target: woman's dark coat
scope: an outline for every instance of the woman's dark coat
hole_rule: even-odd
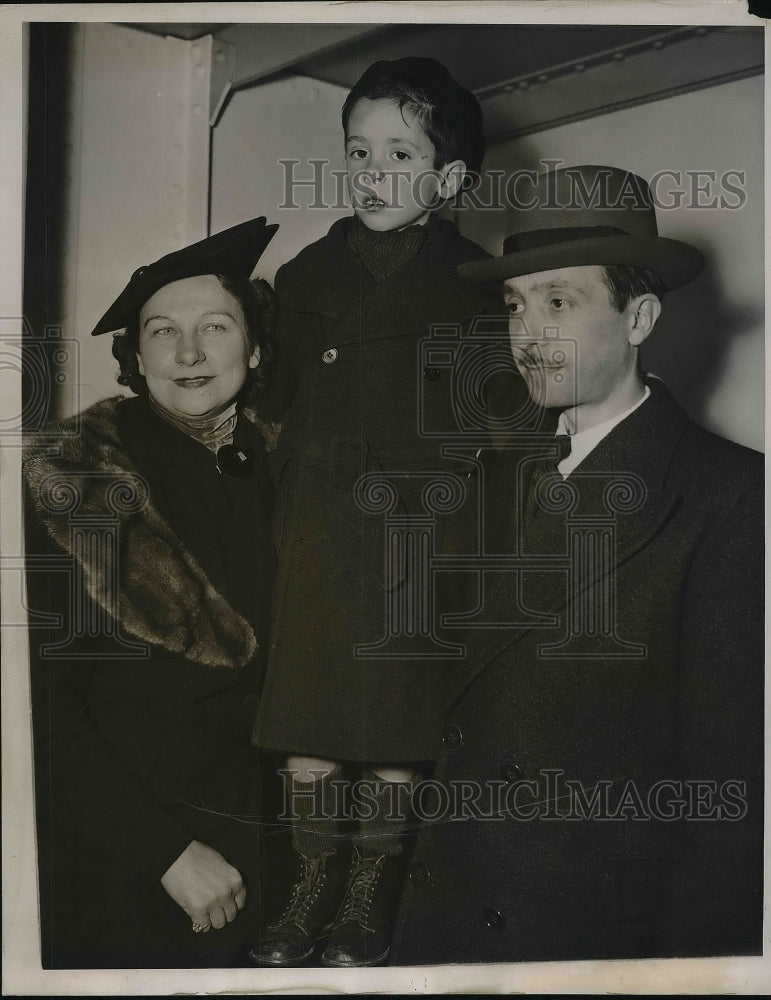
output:
[[[455,269],[460,262],[487,256],[479,247],[460,236],[452,224],[432,217],[420,252],[388,279],[376,283],[346,241],[349,218],[335,223],[326,237],[307,248],[277,273],[275,286],[280,300],[284,396],[275,413],[283,425],[272,461],[277,480],[277,536],[280,546],[271,656],[255,739],[263,746],[336,759],[383,762],[427,759],[433,754],[441,713],[457,680],[458,665],[414,656],[415,651],[435,653],[437,648],[417,637],[403,647],[406,655],[373,656],[354,647],[373,645],[385,637],[387,595],[405,587],[403,567],[386,570],[385,509],[369,510],[355,486],[364,473],[380,473],[394,492],[392,516],[431,515],[420,496],[436,473],[462,469],[462,463],[442,456],[441,444],[456,435],[465,417],[459,414],[459,397],[467,406],[474,375],[464,374],[461,329],[483,310],[501,311],[496,295],[460,280]],[[437,544],[442,544],[443,517],[437,517]]]
[[[592,580],[609,589],[611,575],[593,572],[574,582],[573,591],[590,603],[599,592],[616,601],[615,636],[583,629],[571,650],[548,650],[568,635],[565,570],[530,572],[518,594],[512,574],[492,574],[484,620],[509,621],[523,610],[557,615],[535,627],[481,629],[469,638],[470,681],[446,720],[435,777],[449,793],[465,791],[466,801],[425,826],[419,836],[396,927],[391,957],[395,964],[528,961],[759,953],[762,946],[763,613],[763,463],[759,455],[710,434],[689,421],[660,382],[651,381],[652,397],[612,431],[553,494],[558,503],[574,485],[581,499],[575,516],[606,517],[609,496],[616,506],[615,589],[592,590]],[[566,553],[565,514],[539,514],[524,537],[527,553]],[[516,512],[517,479],[506,473],[490,482],[488,508]],[[485,818],[496,783],[503,803],[496,818]],[[604,488],[620,478],[626,483],[601,499]],[[511,533],[505,551],[515,551]]]
[[[143,399],[111,399],[51,429],[26,450],[25,467],[28,501],[27,538],[38,837],[44,967],[127,967],[229,965],[240,961],[255,930],[260,907],[259,869],[263,787],[249,736],[262,671],[260,645],[267,633],[274,556],[268,530],[270,492],[264,464],[250,480],[231,480],[217,473],[214,455],[152,413]],[[248,889],[248,909],[225,930],[194,936],[189,918],[160,885],[161,876],[194,838],[216,849],[241,872]],[[95,539],[110,523],[117,528],[118,549],[104,562]],[[38,613],[59,616],[60,624],[38,620]],[[118,579],[117,618],[110,577]]]

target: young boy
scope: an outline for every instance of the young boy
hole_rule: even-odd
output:
[[[299,856],[300,880],[287,891],[287,911],[264,932],[251,953],[257,963],[280,966],[308,961],[321,934],[330,934],[321,962],[338,967],[380,964],[389,953],[391,900],[400,883],[394,862],[401,852],[402,809],[388,807],[434,754],[442,713],[458,678],[456,666],[412,655],[367,655],[385,633],[387,600],[414,584],[385,564],[384,516],[365,511],[354,490],[362,474],[380,470],[393,487],[392,510],[405,515],[426,514],[420,497],[432,474],[453,469],[436,440],[421,437],[419,407],[429,426],[455,428],[449,373],[421,362],[420,346],[433,324],[460,324],[486,309],[499,310],[496,295],[459,280],[455,268],[484,254],[433,211],[461,190],[480,169],[484,151],[481,111],[477,100],[432,59],[408,58],[373,64],[351,90],[342,110],[349,192],[354,212],[278,271],[275,284],[282,310],[280,342],[283,360],[282,428],[274,458],[277,484],[279,567],[271,658],[255,732],[256,743],[287,756],[287,814],[293,818],[293,847]],[[369,809],[362,811],[347,880],[342,882],[335,858],[339,844],[334,781],[340,787],[342,766],[354,764],[368,783]],[[417,587],[418,601],[431,598]]]

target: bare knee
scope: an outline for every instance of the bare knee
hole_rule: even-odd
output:
[[[294,780],[305,783],[314,782],[335,773],[338,769],[338,764],[333,761],[321,758],[293,755],[287,758],[287,769],[294,772]]]

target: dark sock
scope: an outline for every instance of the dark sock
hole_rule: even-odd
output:
[[[288,807],[290,813],[298,818],[292,819],[292,845],[295,851],[308,857],[318,857],[323,854],[336,851],[339,845],[340,838],[337,827],[337,798],[333,784],[334,780],[339,778],[339,771],[335,770],[325,777],[311,782],[302,782],[295,780],[292,784],[292,800]]]
[[[362,777],[373,786],[376,806],[374,816],[370,819],[359,820],[359,830],[353,841],[362,855],[377,856],[381,855],[396,856],[402,853],[401,835],[405,827],[409,805],[409,797],[408,790],[413,782],[394,782],[385,780],[367,769]]]

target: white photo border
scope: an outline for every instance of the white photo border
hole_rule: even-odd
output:
[[[3,995],[164,995],[181,992],[230,994],[247,993],[558,993],[763,994],[771,984],[771,964],[767,958],[627,961],[455,966],[353,970],[300,969],[44,971],[39,960],[36,859],[33,810],[27,640],[23,628],[2,628],[3,877]],[[746,0],[671,0],[667,2],[584,0],[544,3],[536,2],[484,3],[318,3],[118,4],[0,4],[0,168],[3,228],[4,264],[0,272],[0,300],[3,316],[21,316],[24,179],[23,75],[26,57],[24,23],[31,21],[216,21],[220,22],[283,21],[403,23],[581,23],[758,25],[763,22],[747,13]],[[20,449],[11,445],[0,450],[0,552],[7,556],[20,550]],[[0,376],[0,415],[21,411],[19,373],[1,371]],[[20,573],[2,572],[3,616],[20,601]],[[771,88],[766,77],[766,152],[768,141]],[[766,200],[771,194],[771,169],[766,155]],[[769,211],[766,207],[766,262],[769,258]],[[766,23],[766,57],[771,49],[769,27]]]

